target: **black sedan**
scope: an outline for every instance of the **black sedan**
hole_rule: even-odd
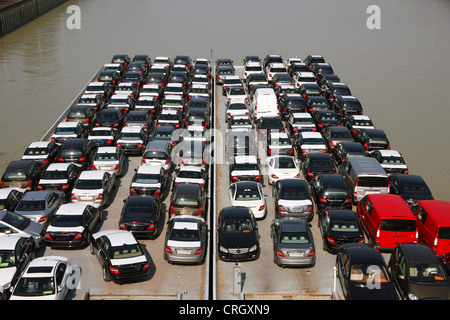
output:
[[[396,247],[391,255],[389,262],[389,266],[394,280],[403,298],[407,300],[429,299],[434,300],[448,300],[450,297],[450,283],[447,275],[439,259],[428,246],[420,244],[414,244],[400,244]]]
[[[410,204],[416,201],[423,200],[433,200],[434,198],[428,186],[422,177],[417,175],[404,174],[395,175],[389,176],[390,188],[390,193],[400,195],[406,202]]]
[[[319,212],[318,224],[322,237],[324,250],[325,250],[331,253],[336,253],[340,245],[347,243],[359,243],[364,242],[364,236],[355,212],[348,210],[342,210],[338,209],[332,210],[326,209]]]
[[[158,233],[158,227],[161,214],[161,207],[159,202],[154,197],[148,196],[132,196],[124,200],[124,205],[119,220],[119,228],[130,232],[137,237],[145,237],[154,238]]]
[[[107,282],[111,280],[118,283],[144,280],[148,277],[150,264],[149,259],[141,244],[137,242],[134,236],[127,230],[105,230],[93,234],[90,247],[90,251],[92,255],[96,255],[99,261],[102,271],[103,279]]]
[[[340,283],[343,296],[347,300],[398,300],[399,298],[384,259],[381,254],[374,246],[367,244],[361,244],[345,244],[339,247],[336,258],[337,277]]]
[[[345,209],[351,209],[352,205],[351,195],[350,195],[343,177],[337,174],[319,174],[311,180],[311,192],[315,202],[317,210],[317,212],[321,210],[326,208]]]
[[[330,153],[332,158],[335,162],[337,166],[341,165],[350,157],[362,157],[366,156],[366,151],[362,145],[358,142],[341,142],[337,143],[335,147],[331,149]]]
[[[255,219],[248,208],[242,207],[226,207],[220,211],[217,230],[218,232],[218,252],[220,260],[229,261],[245,261],[258,259],[260,254],[259,235],[258,227]]]
[[[304,160],[301,167],[305,178],[308,182],[312,179],[318,174],[336,174],[337,172],[329,153],[309,153],[304,156]]]

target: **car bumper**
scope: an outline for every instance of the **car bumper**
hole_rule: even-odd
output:
[[[165,253],[164,257],[166,261],[170,263],[181,264],[200,264],[202,263],[204,259],[204,255],[187,255],[185,256],[170,254]]]
[[[112,273],[108,271],[108,275],[111,280],[116,283],[130,282],[139,281],[143,280],[147,278],[149,274],[149,269],[146,269],[148,270],[138,272],[131,274],[130,273],[124,274],[112,274]]]
[[[49,240],[45,240],[46,245],[52,248],[61,249],[67,249],[84,248],[87,244],[88,243],[87,239],[74,240],[70,241],[63,241]]]
[[[255,250],[255,251],[238,254],[236,253],[227,253],[219,250],[219,254],[218,252],[219,258],[223,261],[235,262],[244,261],[250,261],[255,260],[259,258],[260,252],[259,250]]]
[[[310,258],[292,258],[280,257],[276,254],[275,262],[278,266],[282,266],[303,267],[310,267],[315,265],[316,258],[314,256]]]

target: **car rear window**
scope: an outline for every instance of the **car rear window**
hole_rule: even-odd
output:
[[[439,229],[438,238],[441,239],[450,239],[450,227],[440,227]]]
[[[5,181],[25,181],[27,178],[25,172],[17,171],[6,171],[3,176],[2,180]]]
[[[358,179],[358,183],[357,183],[359,187],[388,187],[388,179],[385,177],[380,177],[375,176],[371,177],[359,177]]]
[[[166,159],[167,157],[166,153],[161,151],[162,152],[154,151],[149,151],[145,153],[145,158],[150,159]]]
[[[170,235],[170,240],[177,241],[200,241],[200,236],[198,230],[182,229],[173,229]]]
[[[195,208],[200,206],[200,201],[199,203],[198,199],[192,198],[183,197],[179,197],[174,200],[174,206],[177,207],[193,207]]]
[[[281,232],[280,237],[280,243],[285,244],[306,244],[310,242],[309,236],[308,236],[307,232]]]
[[[383,231],[390,231],[409,232],[415,232],[416,230],[416,221],[414,220],[402,219],[382,219],[380,223],[380,230]]]

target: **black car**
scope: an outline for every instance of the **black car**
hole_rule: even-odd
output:
[[[344,179],[341,175],[335,174],[319,174],[312,179],[310,184],[311,186],[311,192],[316,204],[317,212],[323,209],[327,208],[348,209],[352,209],[352,199],[350,194],[348,190]]]
[[[143,76],[145,79],[145,76],[148,70],[148,66],[144,65],[146,64],[142,62],[136,62],[132,61],[128,66],[127,71],[128,69],[128,72],[132,71],[133,72],[140,72]]]
[[[319,212],[318,224],[322,237],[324,250],[325,250],[331,253],[336,253],[340,245],[347,243],[363,243],[365,240],[363,232],[358,220],[355,212],[351,210],[330,209],[326,209]]]
[[[266,68],[269,64],[274,63],[284,63],[284,62],[281,55],[277,54],[269,54],[267,55],[266,55],[263,61],[263,67]]]
[[[107,109],[101,110],[99,114],[95,123],[95,126],[100,127],[112,127],[119,130],[122,128],[125,118],[125,112],[123,108],[116,108],[114,109]]]
[[[336,144],[343,142],[354,142],[354,139],[350,130],[345,127],[339,126],[328,126],[324,128],[323,128],[321,132],[326,145],[329,151],[336,146]]]
[[[43,168],[40,162],[35,160],[16,160],[9,163],[4,172],[0,181],[0,188],[25,188],[29,190],[36,190],[38,182],[43,172]]]
[[[144,54],[138,54],[133,56],[132,62],[140,62],[144,63],[145,66],[148,67],[151,65],[151,59],[148,55]]]
[[[334,74],[334,71],[330,64],[325,62],[319,63],[320,62],[315,62],[310,65],[310,71],[314,73],[316,77],[320,74],[322,75],[327,74]]]
[[[322,94],[322,92],[318,84],[316,83],[303,83],[298,90],[299,90],[300,95],[305,99],[310,96],[321,96]]]
[[[155,84],[162,88],[164,88],[166,85],[168,80],[166,75],[162,73],[156,72],[150,72],[145,80],[145,84]]]
[[[48,166],[50,163],[54,162],[59,154],[60,150],[60,145],[54,142],[48,141],[37,141],[31,143],[26,149],[22,157],[22,160],[35,160],[41,163],[44,168]]]
[[[286,73],[278,73],[274,75],[271,82],[273,88],[278,87],[282,85],[292,85],[292,78]]]
[[[317,174],[336,174],[337,172],[336,168],[329,153],[310,153],[305,155],[301,166],[305,180],[309,181],[314,178]]]
[[[246,83],[248,91],[258,84],[264,84],[268,86],[270,89],[270,85],[268,85],[268,81],[266,76],[264,74],[254,73],[248,76],[246,80]]]
[[[305,63],[297,62],[293,62],[295,63],[290,63],[292,64],[288,66],[288,74],[292,77],[294,77],[297,72],[310,72],[310,70],[306,64]]]
[[[359,243],[357,244],[349,243],[339,247],[336,257],[337,278],[339,280],[343,295],[346,300],[398,300],[399,298],[384,259],[380,252],[372,245]]]
[[[303,60],[306,65],[310,68],[313,63],[324,63],[326,62],[323,56],[322,55],[310,54]]]
[[[144,237],[153,238],[158,235],[159,223],[161,215],[161,205],[153,196],[131,196],[124,200],[124,204],[119,220],[119,229],[127,230],[137,237]]]
[[[335,100],[336,96],[340,95],[341,96],[351,96],[352,94],[350,88],[345,83],[337,82],[330,82],[332,83],[328,83],[324,92],[323,95],[331,102]]]
[[[428,186],[422,177],[417,175],[403,174],[393,175],[389,176],[390,193],[393,194],[400,195],[406,202],[410,204],[416,201],[423,200],[434,200],[432,193]]]
[[[108,70],[106,71],[102,71],[99,75],[97,79],[97,81],[102,82],[106,82],[110,84],[113,88],[121,81],[121,76],[119,72],[112,70]]]
[[[129,71],[127,72],[126,72],[122,80],[122,84],[124,82],[129,82],[137,84],[137,86],[141,86],[142,85],[145,78],[143,73],[139,71]]]
[[[70,108],[69,112],[66,117],[66,121],[77,121],[81,122],[85,124],[91,129],[93,125],[96,121],[97,115],[97,113],[94,106],[88,104],[86,105],[80,105],[76,104]]]
[[[126,54],[115,54],[111,60],[111,63],[119,64],[123,64],[125,68],[131,61],[131,58]]]
[[[111,280],[117,283],[129,282],[138,280],[144,280],[149,276],[150,266],[149,258],[144,248],[129,231],[123,230],[112,229],[98,232],[92,235],[90,250],[91,254],[97,256],[102,270],[103,279],[107,282]]]
[[[22,273],[28,264],[34,259],[36,247],[32,236],[20,236],[11,234],[7,234],[2,236],[2,240],[0,244],[0,270],[5,269],[2,272],[2,282],[6,285],[13,287],[15,286]],[[0,292],[0,300],[4,300],[8,299],[10,292],[7,288],[3,288]]]
[[[341,122],[342,126],[346,127],[350,130],[351,130],[353,135],[354,135],[359,131],[362,129],[371,129],[375,128],[375,127],[370,117],[363,115],[354,115],[350,114],[341,119]]]
[[[340,124],[340,121],[336,112],[331,110],[318,110],[313,113],[312,114],[313,121],[315,122],[317,131],[321,131],[324,128],[328,126],[336,126]]]
[[[275,218],[298,218],[310,221],[313,219],[314,215],[312,200],[310,190],[308,184],[302,179],[297,179],[282,179],[275,182],[273,186],[273,196],[275,200]]]
[[[220,259],[226,261],[242,261],[255,260],[259,258],[260,252],[259,239],[260,237],[258,227],[256,221],[249,208],[243,207],[226,207],[221,210],[219,214],[217,232],[218,230],[218,254]]]
[[[168,82],[173,83],[180,83],[184,85],[182,86],[187,86],[187,85],[189,81],[189,76],[187,72],[177,71],[172,71],[169,78]]]
[[[276,117],[263,117],[259,118],[256,124],[256,128],[259,132],[259,133],[263,135],[267,135],[272,132],[283,132],[285,131],[284,126],[279,116],[274,116]]]
[[[279,96],[278,101],[279,106],[281,114],[284,119],[286,119],[290,114],[298,112],[307,112],[307,107],[306,102],[302,97],[300,94],[288,94],[286,93]]]
[[[366,151],[362,145],[358,142],[341,142],[337,143],[335,147],[331,149],[330,153],[332,158],[335,162],[337,166],[342,165],[346,161],[347,161],[349,157],[362,157],[366,156]]]
[[[194,107],[190,106],[186,112],[185,117],[185,127],[192,125],[198,125],[206,127],[204,128],[208,128],[210,127],[209,114],[205,113],[205,109],[201,107]]]
[[[144,129],[145,130],[150,130],[152,126],[152,114],[147,111],[139,110],[131,110],[126,116],[124,122],[124,126],[138,126]]]
[[[383,149],[390,149],[390,143],[385,132],[381,129],[364,129],[356,133],[354,137],[356,141],[362,144],[366,151],[370,152],[371,151]]]
[[[82,165],[83,169],[86,169],[90,163],[92,159],[91,159],[96,150],[95,144],[91,141],[85,138],[75,138],[67,140],[62,146],[60,154],[58,158],[58,162],[68,162],[77,163]]]
[[[91,235],[102,220],[102,210],[88,204],[78,203],[68,203],[62,205],[58,210],[47,228],[45,236],[45,241],[46,245],[52,248],[83,248],[88,245],[91,239]]]
[[[348,96],[336,95],[334,98],[332,109],[337,112],[338,116],[342,118],[348,115],[361,115],[363,114],[363,110],[362,106],[360,102],[356,97],[352,96]]]
[[[311,114],[318,110],[331,110],[331,108],[327,99],[323,96],[318,95],[320,96],[309,96],[306,98],[306,102],[308,110]]]
[[[192,63],[192,62],[191,58],[187,55],[177,55],[174,60],[174,66],[175,64],[179,64],[186,65],[189,69]]]
[[[159,140],[171,142],[173,147],[174,146],[178,143],[182,141],[183,137],[182,135],[183,131],[181,130],[177,131],[174,126],[166,125],[162,125],[160,126],[156,126],[150,133],[149,137],[149,141]]]
[[[327,87],[332,83],[340,83],[341,81],[341,79],[335,74],[319,74],[316,81],[321,88],[323,93],[324,93]]]
[[[392,253],[388,264],[391,271],[392,277],[398,288],[404,300],[450,300],[450,281],[439,258],[435,255],[430,247],[420,244],[405,243],[397,246]]]
[[[80,166],[74,163],[54,163],[49,166],[44,172],[37,186],[37,190],[56,190],[63,191],[67,197],[71,195],[71,192],[82,170]]]

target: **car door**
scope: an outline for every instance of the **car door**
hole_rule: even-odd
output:
[[[350,264],[348,256],[346,252],[345,251],[341,251],[337,256],[337,270],[338,276],[341,286],[342,292],[344,297],[348,297],[347,296],[349,292],[349,284],[348,286],[349,278],[349,270]]]
[[[16,268],[17,268],[16,273],[11,282],[11,285],[14,285],[17,280],[22,273],[25,268],[34,257],[34,242],[32,238],[22,237],[17,243],[15,249],[15,258],[17,262]]]
[[[397,287],[399,291],[402,295],[408,295],[408,276],[406,259],[402,251],[399,247],[396,247],[393,252],[391,256],[391,260],[389,264],[391,273]]]
[[[55,274],[56,296],[56,300],[64,300],[65,297],[68,291],[68,286],[67,286],[69,274],[68,265],[66,262],[60,262],[56,267]]]

